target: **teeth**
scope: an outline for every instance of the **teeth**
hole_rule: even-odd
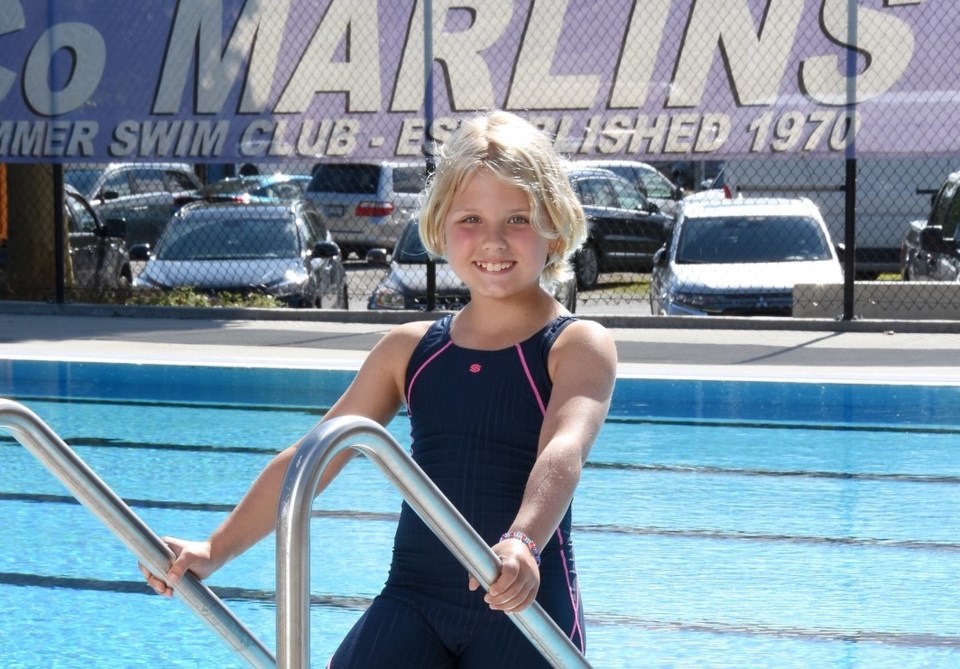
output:
[[[507,262],[478,262],[477,265],[483,269],[487,271],[494,272],[498,272],[507,269],[512,266],[513,263]]]

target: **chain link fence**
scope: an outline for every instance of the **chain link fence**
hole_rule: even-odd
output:
[[[8,61],[0,77],[0,299],[135,304],[249,304],[276,308],[389,309],[458,308],[470,298],[441,262],[395,248],[415,219],[432,156],[462,118],[481,109],[509,108],[543,128],[569,160],[570,178],[588,213],[591,231],[567,285],[548,287],[579,313],[789,315],[817,318],[960,319],[960,256],[954,234],[960,203],[954,204],[960,156],[949,64],[958,9],[947,3],[894,2],[850,3],[743,0],[630,2],[617,1],[361,2],[289,0],[261,4],[227,0],[161,9],[114,1],[79,7],[22,5],[17,29],[0,36]],[[679,253],[684,236],[717,219],[726,223],[697,269]],[[778,224],[783,217],[815,220],[822,217],[822,240],[807,224]],[[739,201],[766,200],[766,208],[744,209]],[[808,199],[816,210],[797,209],[797,199]],[[769,242],[770,229],[785,237]]]

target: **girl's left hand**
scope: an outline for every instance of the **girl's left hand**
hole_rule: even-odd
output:
[[[484,598],[492,610],[501,610],[508,613],[517,613],[522,611],[535,601],[540,585],[540,572],[535,559],[525,544],[517,539],[507,539],[493,546],[493,551],[500,559],[502,565],[499,577],[491,586]],[[478,590],[480,583],[471,575],[468,584],[471,591]]]

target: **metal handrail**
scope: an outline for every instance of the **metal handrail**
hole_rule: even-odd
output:
[[[309,609],[310,569],[308,556],[311,506],[323,472],[337,454],[349,447],[367,456],[391,480],[409,504],[470,573],[487,589],[499,576],[501,563],[492,550],[392,436],[378,423],[359,416],[342,416],[318,424],[304,437],[285,475],[278,510],[277,533],[277,658],[283,669],[307,669],[310,661]],[[554,667],[590,669],[590,665],[572,642],[535,601],[522,612],[509,615],[511,619]]]
[[[0,398],[0,427],[4,427],[54,475],[85,506],[154,574],[165,574],[174,555],[172,551],[54,431],[33,412],[22,404]],[[175,589],[175,594],[215,633],[238,655],[242,657],[254,668],[276,668],[276,660],[270,652],[243,624],[210,589],[191,573],[186,572]]]

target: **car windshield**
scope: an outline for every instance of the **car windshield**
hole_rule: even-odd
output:
[[[831,258],[828,242],[817,222],[809,217],[797,216],[736,216],[687,219],[683,224],[676,254],[676,263],[707,263],[712,264],[778,262],[827,260]]]
[[[227,260],[273,258],[291,258],[300,256],[300,244],[295,224],[289,220],[249,218],[204,219],[198,218],[175,220],[168,226],[157,246],[156,255],[157,260]]]
[[[377,165],[353,164],[322,164],[315,167],[312,180],[308,190],[314,192],[375,194],[377,190],[381,168]]]
[[[402,232],[395,246],[393,254],[393,260],[398,263],[415,264],[425,264],[431,257],[426,250],[420,238],[418,225],[415,222],[406,226]],[[445,262],[444,259],[433,257],[434,262]]]

